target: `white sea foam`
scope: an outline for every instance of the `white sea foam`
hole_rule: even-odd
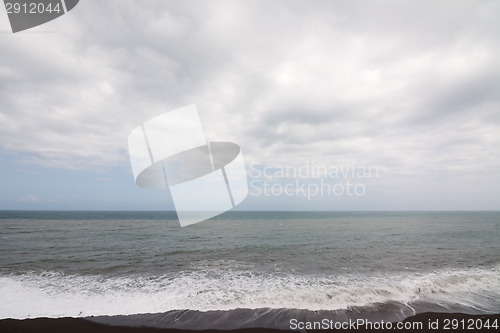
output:
[[[484,312],[500,312],[500,266],[488,269],[446,270],[422,274],[396,274],[388,276],[353,276],[347,275],[334,277],[279,275],[260,275],[241,270],[233,271],[216,269],[200,272],[178,273],[174,275],[114,277],[67,275],[54,272],[45,272],[41,274],[6,275],[0,276],[0,318],[74,317],[164,312],[179,309],[187,309],[204,311],[243,308],[292,308],[314,310],[335,310],[381,303],[395,302],[409,305],[416,300],[451,308],[458,305]]]

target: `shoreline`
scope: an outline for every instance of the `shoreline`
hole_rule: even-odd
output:
[[[218,330],[210,329],[190,330],[144,327],[111,326],[94,322],[85,318],[77,318],[66,317],[62,318],[5,319],[0,319],[0,331],[4,333],[36,332],[45,333],[61,333],[65,332],[80,333],[116,333],[120,332],[129,333],[174,333],[209,332],[213,333],[220,332],[248,333],[259,332],[267,333],[296,332],[301,331],[298,327],[296,330],[284,330],[261,328],[246,328],[230,330]],[[496,332],[500,326],[500,314],[473,315],[460,313],[449,313],[425,312],[407,318],[402,321],[390,323],[393,328],[381,327],[375,328],[382,322],[371,322],[372,327],[362,326],[340,329],[331,328],[313,329],[304,327],[302,331],[313,332],[327,332],[331,331],[350,332],[371,332],[375,331],[382,332],[390,331],[403,332],[437,332],[445,330],[451,332]],[[402,322],[405,327],[398,329],[396,325]],[[489,322],[489,328],[484,327]],[[493,327],[496,322],[497,328]]]

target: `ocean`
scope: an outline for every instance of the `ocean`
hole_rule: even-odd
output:
[[[0,211],[0,318],[85,317],[97,322],[185,329],[289,328],[290,319],[309,320],[324,318],[339,320],[362,318],[372,320],[400,320],[421,312],[458,312],[472,314],[500,313],[500,212],[228,212],[199,224],[180,228],[174,212]]]

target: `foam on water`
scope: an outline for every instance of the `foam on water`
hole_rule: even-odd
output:
[[[100,276],[68,275],[56,272],[32,273],[0,276],[0,318],[61,317],[65,316],[78,317],[105,315],[128,315],[142,313],[157,313],[183,309],[204,311],[227,310],[240,308],[257,309],[267,308],[276,309],[339,310],[393,303],[404,304],[414,313],[415,303],[425,303],[448,309],[463,309],[467,312],[486,313],[500,313],[500,267],[478,269],[437,271],[423,274],[412,273],[372,276],[347,275],[334,276],[261,275],[242,270],[226,270],[216,269],[159,276],[104,277]]]

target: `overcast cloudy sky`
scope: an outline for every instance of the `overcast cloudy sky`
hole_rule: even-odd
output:
[[[256,1],[82,0],[70,13],[41,26],[12,35],[5,9],[0,10],[0,209],[173,209],[168,192],[143,190],[134,184],[126,145],[130,131],[147,119],[182,106],[196,104],[209,139],[239,143],[254,187],[240,209],[399,210],[437,210],[500,209],[500,1]],[[326,179],[330,183],[345,184],[346,180],[363,185],[363,195],[318,195],[309,198],[301,193],[265,196],[262,184],[315,183],[319,179],[277,179],[275,171],[288,166],[297,168],[309,164],[341,168],[375,166],[379,173],[368,178]],[[257,171],[268,166],[268,177],[257,177]]]

